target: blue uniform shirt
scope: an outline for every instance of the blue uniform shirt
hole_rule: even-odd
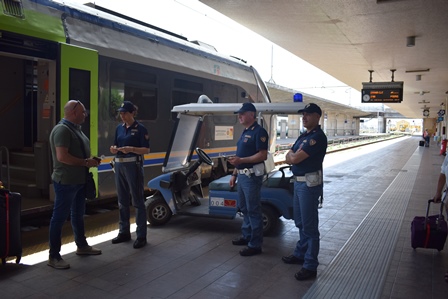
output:
[[[261,150],[268,150],[268,143],[269,139],[267,131],[263,128],[255,121],[254,124],[248,128],[244,130],[240,138],[237,143],[237,148],[236,155],[241,158],[251,156],[255,154]],[[255,164],[247,163],[237,165],[237,169],[251,168]]]
[[[294,153],[298,150],[302,150],[307,153],[309,157],[303,161],[297,164],[292,164],[292,171],[294,175],[299,176],[303,176],[307,173],[322,170],[322,164],[326,153],[327,147],[327,138],[320,125],[310,132],[306,132],[299,136],[292,148],[292,150]]]
[[[137,121],[133,121],[135,122],[128,128],[126,128],[126,124],[124,123],[117,126],[116,131],[114,143],[117,147],[131,146],[136,147],[145,147],[149,148],[149,137],[147,129],[143,125]],[[116,156],[119,158],[128,157],[138,156],[138,154],[132,153],[124,154],[123,152],[119,151]]]

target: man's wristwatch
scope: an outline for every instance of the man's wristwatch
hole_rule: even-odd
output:
[[[238,175],[239,174],[233,173],[232,172],[232,176],[237,177]]]

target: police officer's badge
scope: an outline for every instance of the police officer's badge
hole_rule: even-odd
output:
[[[263,142],[266,142],[267,138],[266,137],[262,137],[259,139]]]
[[[309,143],[311,147],[312,146],[316,144],[316,140],[312,139],[311,139]]]

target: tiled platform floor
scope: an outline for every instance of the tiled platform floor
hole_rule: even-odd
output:
[[[346,281],[339,275],[337,266],[352,241],[356,243],[356,229],[361,227],[384,195],[396,188],[395,179],[404,173],[415,172],[415,182],[406,182],[412,187],[401,215],[403,219],[399,225],[396,240],[380,240],[377,245],[384,248],[390,248],[385,244],[392,242],[396,245],[383,256],[391,256],[384,275],[376,275],[377,284],[371,285],[372,291],[380,285],[379,298],[448,298],[448,284],[444,282],[443,275],[448,269],[448,254],[446,250],[439,252],[428,249],[413,250],[410,246],[410,223],[413,217],[424,213],[428,199],[433,196],[443,157],[439,155],[439,148],[433,144],[428,148],[417,147],[419,138],[410,138],[392,141],[327,156],[324,171],[324,206],[320,211],[321,249],[319,259],[318,277],[316,281],[297,282],[293,274],[299,270],[299,266],[283,264],[280,259],[282,255],[290,254],[298,238],[297,230],[292,221],[281,220],[277,233],[265,238],[262,256],[242,257],[238,254],[239,248],[231,245],[231,239],[239,234],[240,218],[235,221],[185,217],[174,217],[166,226],[148,229],[148,247],[138,250],[132,249],[132,243],[112,245],[109,240],[115,235],[117,212],[113,211],[85,219],[89,234],[92,245],[101,234],[106,233],[96,246],[103,250],[103,254],[98,256],[80,257],[71,252],[69,244],[62,247],[67,252],[63,257],[72,265],[70,270],[54,270],[41,261],[25,256],[20,265],[10,263],[0,268],[0,298],[7,298],[236,298],[300,298],[324,284],[338,286],[332,297],[339,298],[348,287],[353,287],[357,277],[353,277]],[[381,257],[370,257],[356,251],[351,252],[353,269],[361,269],[358,276],[372,276],[366,265],[374,259],[385,262]],[[41,241],[28,248],[46,248],[47,231],[23,232],[23,238],[27,240],[32,235]],[[72,240],[70,230],[67,224],[64,245]],[[381,231],[368,229],[366,234],[381,235]],[[432,214],[437,210],[437,206],[432,208]],[[398,198],[401,190],[395,190]],[[373,293],[366,289],[365,294]]]

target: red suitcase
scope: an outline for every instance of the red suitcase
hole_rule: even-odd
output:
[[[21,196],[19,193],[11,192],[5,189],[0,189],[0,257],[2,260],[2,264],[6,264],[6,257],[16,256],[16,263],[20,263],[22,255],[21,228]]]
[[[424,216],[420,217],[418,216],[414,218],[411,224],[411,246],[415,249],[419,247],[422,248],[432,248],[441,251],[444,247],[446,241],[447,235],[447,224],[444,218],[443,213],[443,208],[444,204],[443,201],[440,205],[440,213],[437,215],[428,216],[429,210],[430,205],[433,200],[428,200],[428,205],[426,213],[426,217]]]

